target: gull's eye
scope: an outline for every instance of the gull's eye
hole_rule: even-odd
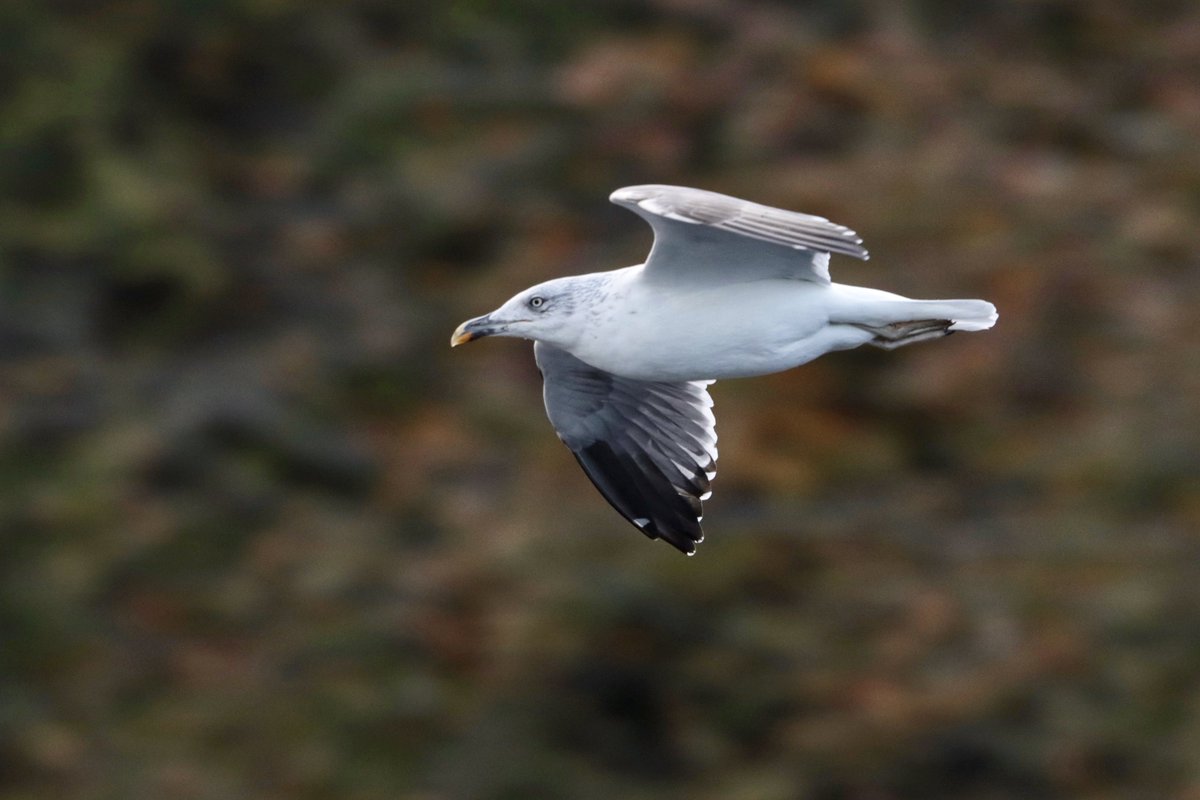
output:
[[[544,298],[540,296],[533,296],[528,302],[529,306],[534,309],[538,309],[544,306],[545,302],[546,302]]]

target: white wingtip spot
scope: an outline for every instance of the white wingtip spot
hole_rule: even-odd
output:
[[[645,528],[650,522],[650,520],[646,518],[634,518],[633,522],[637,527],[641,528]]]

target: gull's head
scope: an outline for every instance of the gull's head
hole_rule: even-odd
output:
[[[486,336],[503,336],[535,340],[557,345],[567,345],[578,332],[571,324],[577,306],[578,294],[575,278],[561,278],[536,285],[519,293],[491,313],[465,321],[453,332],[450,343],[452,347]]]

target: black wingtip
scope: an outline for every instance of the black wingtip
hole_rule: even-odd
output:
[[[661,530],[656,527],[651,531],[638,525],[634,519],[630,521],[652,539],[661,539],[686,555],[691,556],[695,555],[697,546],[703,539],[703,533],[698,521],[694,530],[698,538],[693,538],[693,531],[673,530],[675,529]]]
[[[572,453],[608,503],[636,528],[651,539],[662,539],[687,555],[694,554],[697,543],[703,539],[703,531],[694,509],[699,503],[698,499],[679,492],[652,462],[640,462],[628,455],[616,452],[607,442],[600,440]]]

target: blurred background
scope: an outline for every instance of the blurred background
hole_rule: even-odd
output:
[[[405,1],[8,2],[0,5],[0,788],[3,798],[664,798],[1200,798],[1200,362],[1194,345],[1200,301],[1200,6],[1189,2],[690,2]],[[1001,309],[995,330],[899,350],[842,352],[788,373],[714,386],[722,462],[695,559],[638,535],[594,491],[545,420],[529,344],[497,339],[450,352],[449,332],[537,280],[641,262],[650,229],[606,199],[617,186],[679,182],[833,218],[863,234],[873,260],[834,259],[835,278],[921,297],[987,297]]]

